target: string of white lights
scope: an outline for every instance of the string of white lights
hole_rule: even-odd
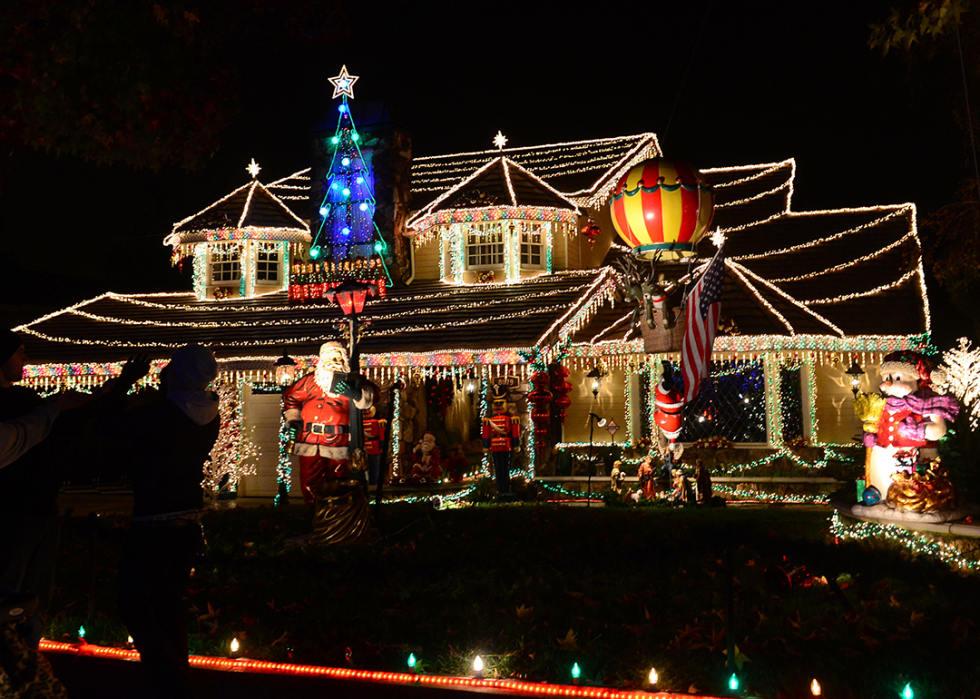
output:
[[[792,170],[788,180],[791,184],[795,176],[795,159],[791,158],[780,162],[751,165],[710,168],[700,170],[701,174],[711,173],[739,172],[749,170],[760,170],[755,173],[742,178],[712,185],[712,189],[720,189],[747,183],[774,173],[788,166]]]
[[[865,291],[821,299],[809,300],[802,302],[807,305],[821,305],[834,304],[851,300],[879,294],[880,293],[898,287],[910,279],[918,273],[919,269],[913,269],[904,274],[898,279],[892,282]]]
[[[913,240],[918,243],[913,233],[910,230],[905,236],[876,251],[843,263],[805,274],[789,277],[768,279],[773,283],[782,283],[809,280],[821,275],[827,274],[844,270],[856,265],[872,260],[897,247],[908,240]]]
[[[632,310],[608,326],[604,328],[590,340],[588,344],[594,344],[599,341],[602,336],[611,332],[622,323],[632,316]]]
[[[774,285],[736,262],[726,260],[726,265],[738,273],[741,278],[748,283],[745,279],[742,273],[749,276],[754,280],[762,284],[787,301],[833,330],[843,337],[845,334],[843,330],[827,319],[806,306],[804,302],[799,301]],[[761,301],[767,303],[754,287],[750,286],[752,290]],[[795,334],[795,330],[791,329],[791,334]],[[784,322],[788,323],[784,318]]]
[[[156,327],[182,327],[202,329],[210,328],[295,326],[299,320],[295,317],[273,320],[217,321],[204,322],[198,321],[166,321],[123,318],[92,313],[78,309],[66,309],[65,314],[75,315],[95,321],[125,325]],[[483,308],[569,293],[585,288],[585,285],[571,289],[559,289],[540,294],[529,294],[513,297],[434,308],[430,307],[426,313],[431,315],[475,308]],[[301,315],[303,325],[317,324],[332,325],[341,320],[339,316],[316,317],[307,314],[308,309],[301,307],[286,307],[276,309],[294,311],[294,315]],[[413,308],[400,312],[366,316],[365,319],[374,322],[400,319],[418,315],[418,309]],[[566,305],[553,305],[550,310],[566,309]]]
[[[740,269],[735,266],[730,260],[725,260],[726,266],[740,278],[746,288],[748,288],[765,307],[786,327],[790,335],[795,335],[795,330],[785,317],[770,304],[754,287],[742,273]]]
[[[790,182],[785,182],[772,189],[761,192],[742,199],[729,202],[719,203],[715,203],[715,209],[719,209],[724,208],[743,205],[760,199],[773,194],[790,187]],[[789,196],[787,192],[785,211],[789,209]]]
[[[804,250],[837,240],[873,227],[909,212],[909,204],[903,204],[896,208],[891,206],[887,207],[866,207],[859,209],[845,209],[829,211],[786,212],[777,216],[788,218],[818,216],[832,214],[863,213],[870,211],[889,211],[886,215],[826,237],[816,239],[795,245],[762,253],[735,256],[727,258],[739,261],[773,257],[774,256]],[[742,227],[721,229],[725,233],[743,229]]]

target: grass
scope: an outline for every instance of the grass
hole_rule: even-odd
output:
[[[976,697],[979,693],[980,579],[958,575],[940,564],[914,559],[898,547],[828,541],[828,511],[793,509],[645,509],[532,506],[486,506],[437,511],[422,505],[393,505],[376,524],[384,537],[377,545],[310,550],[284,543],[310,528],[305,507],[237,509],[210,514],[205,520],[209,549],[190,582],[187,601],[192,616],[191,653],[223,656],[236,635],[250,658],[401,671],[413,652],[424,672],[465,676],[477,652],[487,661],[486,675],[569,684],[572,664],[579,663],[583,683],[622,688],[641,687],[651,665],[660,673],[660,689],[725,694],[725,550],[731,553],[734,575],[735,637],[743,692],[770,697],[805,697],[815,676],[829,697],[895,698],[908,680],[919,697]],[[123,518],[72,518],[66,523],[49,638],[72,638],[83,623],[90,642],[122,646],[127,633],[115,614],[115,572],[126,524]],[[791,588],[778,568],[797,580]]]

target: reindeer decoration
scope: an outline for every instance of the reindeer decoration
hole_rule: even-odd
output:
[[[650,329],[656,328],[655,313],[660,311],[663,329],[670,330],[676,325],[677,298],[671,294],[680,286],[676,281],[665,285],[662,278],[657,280],[656,266],[660,259],[659,253],[654,259],[646,263],[641,263],[631,256],[624,256],[614,262],[619,272],[619,283],[627,301],[637,301],[631,320],[633,327],[639,327],[639,320],[641,311]]]

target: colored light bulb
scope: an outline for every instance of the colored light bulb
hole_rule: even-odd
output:
[[[341,162],[342,162],[342,165],[346,167],[346,166],[350,165],[350,159],[346,157],[344,157]]]
[[[733,673],[729,681],[729,688],[732,692],[738,690],[739,682],[737,676]]]
[[[369,206],[365,203],[361,203],[358,208],[362,211],[367,211],[368,207]]]
[[[651,687],[656,685],[659,679],[658,673],[655,668],[651,668],[648,677],[648,682]]]
[[[321,207],[319,210],[319,214],[324,217],[328,214],[328,210],[327,207]]]
[[[475,673],[482,673],[484,667],[484,663],[481,656],[477,655],[473,662],[473,669]]]
[[[410,653],[407,663],[410,669],[414,669],[416,666],[417,661],[415,655],[414,657],[414,653]]]
[[[903,690],[902,695],[903,699],[913,699],[914,693],[909,682],[908,682]]]
[[[350,192],[351,193],[349,188],[345,187],[344,189],[343,187],[342,193],[345,197],[350,196]]]
[[[581,676],[581,671],[579,666],[576,661],[573,665],[571,672],[573,679],[577,679]]]

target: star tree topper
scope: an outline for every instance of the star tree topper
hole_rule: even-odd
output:
[[[498,132],[493,141],[494,145],[500,150],[505,146],[508,140],[502,133],[499,129]]]
[[[360,76],[354,76],[349,74],[344,64],[339,75],[328,79],[334,87],[334,91],[332,97],[336,98],[340,96],[345,96],[354,99],[353,86]]]
[[[250,163],[246,168],[247,172],[251,175],[253,179],[257,178],[261,168],[256,162],[253,157]]]

